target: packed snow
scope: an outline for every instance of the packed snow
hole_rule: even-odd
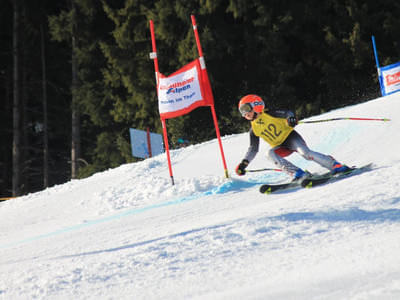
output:
[[[292,299],[400,299],[400,152],[399,131],[400,93],[389,96],[315,116],[309,120],[343,117],[391,118],[388,122],[350,120],[298,125],[296,129],[306,140],[311,149],[332,155],[344,164],[359,166],[373,162],[373,170],[339,181],[310,189],[298,189],[267,195],[258,193],[259,184],[283,182],[291,179],[281,172],[269,171],[248,173],[240,178],[233,171],[245,154],[250,140],[247,133],[224,136],[222,142],[230,176],[225,178],[217,139],[171,151],[175,185],[171,184],[165,154],[105,171],[81,180],[75,180],[32,194],[0,203],[0,299]],[[261,150],[248,169],[275,168],[266,158],[267,144],[261,142]],[[294,154],[288,159],[311,172],[320,173],[327,170]]]

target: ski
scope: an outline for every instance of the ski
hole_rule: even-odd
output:
[[[298,187],[302,187],[301,186],[299,182],[289,182],[291,183],[275,184],[265,184],[261,185],[259,189],[260,193],[267,194],[273,193],[273,192],[281,190],[286,190]]]
[[[267,194],[273,193],[277,191],[281,191],[293,189],[301,187],[305,188],[309,188],[324,184],[325,183],[336,181],[342,179],[370,170],[372,166],[372,163],[359,167],[353,167],[348,171],[343,173],[333,174],[329,172],[319,175],[313,175],[309,178],[305,179],[301,182],[293,182],[278,184],[265,184],[261,185],[259,189],[260,193]]]
[[[259,191],[264,194],[269,194],[278,191],[288,190],[296,188],[301,188],[301,182],[297,181],[298,182],[293,182],[278,184],[265,184],[261,185]],[[330,175],[332,173],[330,172],[326,172],[328,173],[318,174],[313,174],[311,175],[313,179],[317,179],[324,178]]]
[[[354,167],[350,168],[350,170],[346,172],[335,174],[328,174],[318,177],[320,178],[315,178],[311,177],[306,179],[301,182],[301,186],[305,188],[309,188],[335,181],[353,176],[369,170],[371,169],[372,165],[372,163],[359,167]]]

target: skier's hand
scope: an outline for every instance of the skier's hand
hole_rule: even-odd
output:
[[[296,117],[292,116],[291,116],[287,118],[287,122],[290,127],[295,127],[298,123],[298,121]]]
[[[246,171],[245,170],[249,163],[249,161],[245,159],[243,159],[241,163],[237,166],[235,170],[237,175],[241,176],[245,175]]]

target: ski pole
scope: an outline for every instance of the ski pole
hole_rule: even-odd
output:
[[[263,168],[261,169],[254,169],[246,170],[246,172],[254,172],[269,171],[276,171],[280,172],[284,170],[272,168]]]
[[[338,118],[335,118],[319,120],[309,121],[299,121],[298,124],[315,123],[325,122],[343,120],[353,120],[372,121],[390,121],[390,119],[386,118],[364,118],[346,117],[342,117]]]

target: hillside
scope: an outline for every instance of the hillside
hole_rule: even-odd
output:
[[[398,181],[400,171],[399,130],[400,94],[394,95],[333,111],[310,119],[346,117],[390,118],[391,122],[363,121],[341,121],[300,125],[296,127],[312,149],[326,153],[349,165],[362,165],[373,161],[373,170],[338,182],[310,189],[302,189],[265,196],[258,192],[258,185],[265,182],[281,182],[289,179],[280,172],[257,172],[239,178],[233,172],[249,146],[247,133],[223,137],[223,144],[231,179],[225,178],[216,140],[172,151],[172,157],[175,185],[171,186],[165,155],[118,167],[82,180],[75,180],[43,191],[0,203],[0,299],[319,299],[400,299],[400,189]],[[249,169],[273,167],[265,157],[267,146],[263,145]],[[293,154],[290,159],[302,167],[319,174],[324,169]]]

